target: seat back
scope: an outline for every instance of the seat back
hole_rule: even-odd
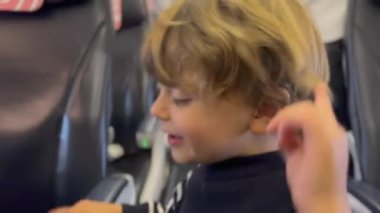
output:
[[[356,140],[359,159],[363,171],[363,179],[367,182],[379,188],[380,188],[380,114],[377,112],[380,107],[380,99],[378,94],[380,89],[380,27],[379,23],[380,17],[380,7],[376,4],[374,0],[351,0],[350,11],[349,9],[346,40],[347,52],[347,65],[349,85],[349,104],[352,127]]]
[[[121,2],[122,6],[122,22],[120,30],[114,32],[111,42],[111,50],[113,69],[112,75],[113,81],[113,102],[112,125],[115,130],[115,141],[121,144],[127,153],[135,152],[137,148],[135,137],[138,128],[148,110],[149,102],[152,102],[154,96],[148,94],[146,89],[150,84],[140,65],[140,51],[148,19],[145,3],[143,0],[125,0]]]
[[[107,58],[105,41],[106,31],[104,8],[102,0],[92,0],[74,4],[70,2],[44,5],[41,10],[30,14],[20,13],[0,13],[0,189],[0,212],[44,212],[59,204],[70,204],[87,195],[95,184],[106,174],[106,142],[110,102],[110,77],[107,71]]]

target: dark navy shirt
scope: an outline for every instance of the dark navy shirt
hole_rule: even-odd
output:
[[[150,206],[146,205],[133,207],[127,206],[123,208],[125,213],[133,213],[137,212],[152,213],[166,212],[173,213],[253,213],[282,213],[295,212],[286,180],[285,165],[278,151],[264,154],[248,157],[235,158],[211,165],[201,165],[194,169],[191,176],[185,181],[179,184],[172,198],[169,202],[166,208],[161,208],[159,204],[155,203]]]

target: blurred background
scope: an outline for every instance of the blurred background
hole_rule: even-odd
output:
[[[157,94],[155,80],[142,71],[140,60],[140,48],[146,31],[161,11],[170,6],[173,0],[0,0],[0,212],[45,212],[53,207],[72,204],[81,199],[88,199],[129,204],[143,203],[151,200],[167,202],[176,185],[194,165],[177,165],[170,159],[165,135],[159,130],[158,121],[149,115],[149,109]],[[379,0],[304,0],[321,33],[329,58],[331,73],[330,85],[334,94],[334,110],[339,121],[345,128],[350,139],[350,163],[348,188],[353,212],[380,212],[380,116],[377,110],[380,106],[378,93],[380,86],[380,6]]]

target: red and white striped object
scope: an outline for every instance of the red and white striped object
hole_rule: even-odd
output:
[[[42,6],[44,2],[44,0],[0,0],[0,11],[22,12],[33,12],[39,10]]]

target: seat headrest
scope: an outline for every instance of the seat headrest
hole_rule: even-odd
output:
[[[141,24],[144,21],[146,17],[146,13],[145,1],[143,0],[123,0],[122,9],[122,19],[123,21],[122,26],[123,28]]]
[[[380,7],[380,0],[372,0],[372,1],[376,6]]]
[[[122,22],[121,24],[121,28],[126,28],[138,25],[143,23],[147,16],[147,9],[144,0],[120,0],[122,1],[121,8],[121,18]]]
[[[111,6],[111,11],[113,26],[114,30],[117,31],[130,27],[138,25],[143,23],[147,16],[147,9],[145,4],[145,0],[110,0]]]
[[[44,0],[0,0],[0,11],[15,12],[33,12],[39,10],[42,6],[44,2]]]

